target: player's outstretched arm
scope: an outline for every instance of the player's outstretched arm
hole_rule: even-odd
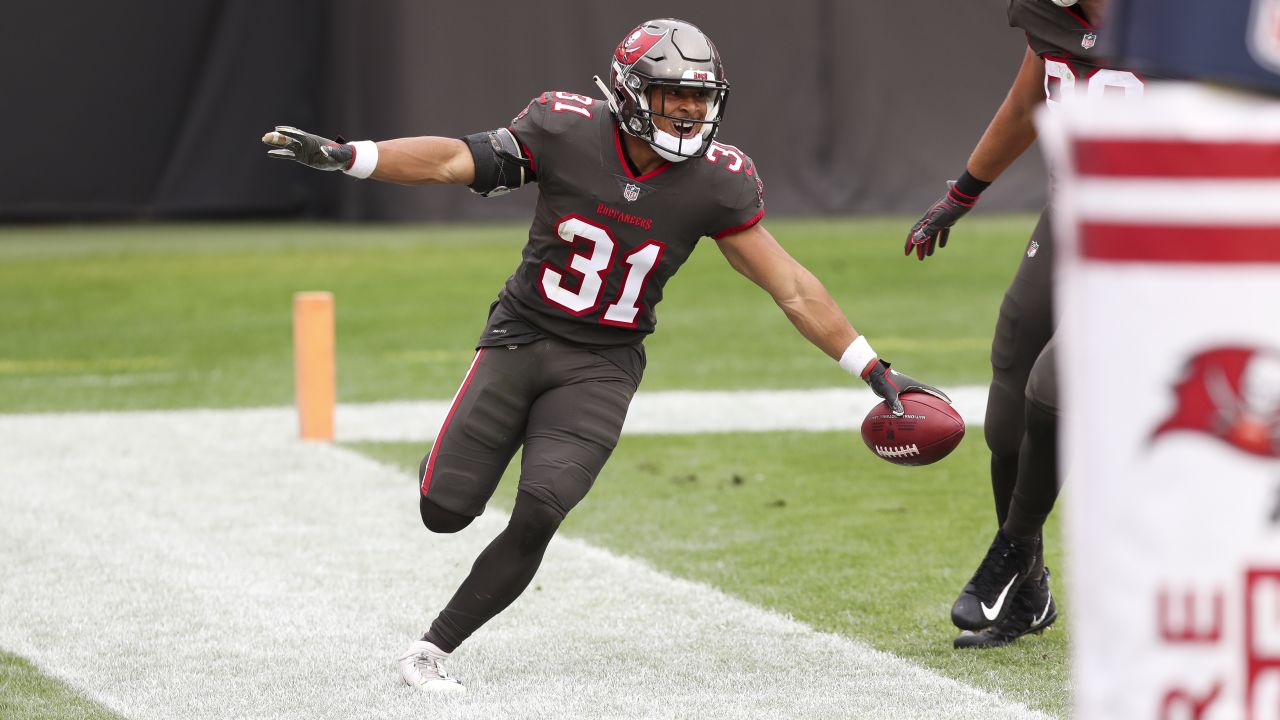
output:
[[[732,267],[770,294],[792,323],[804,337],[835,360],[847,371],[861,378],[898,416],[904,412],[897,395],[910,391],[928,392],[950,402],[945,394],[933,387],[895,371],[872,350],[865,337],[859,335],[826,289],[816,277],[786,252],[763,226],[758,224],[748,229],[720,239],[718,245]]]
[[[947,191],[929,207],[908,233],[903,251],[908,257],[914,252],[920,261],[932,255],[936,249],[946,246],[950,230],[977,202],[981,193],[1030,147],[1035,139],[1034,112],[1044,100],[1043,78],[1044,62],[1028,46],[1021,67],[1006,97],[967,161],[965,171],[958,179],[947,183]]]
[[[448,184],[470,185],[475,179],[475,161],[466,143],[458,139],[428,136],[396,139],[378,142],[368,141],[347,142],[340,137],[334,140],[306,132],[290,126],[278,126],[261,138],[263,143],[274,148],[267,153],[270,157],[293,160],[312,168],[327,171],[340,170],[352,176],[409,185]]]

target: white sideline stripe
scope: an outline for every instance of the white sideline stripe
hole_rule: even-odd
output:
[[[1083,220],[1139,223],[1184,224],[1220,224],[1226,226],[1243,226],[1280,222],[1280,209],[1274,199],[1280,196],[1280,180],[1213,180],[1189,181],[1185,179],[1133,178],[1098,178],[1086,176],[1075,180],[1077,197],[1073,209]],[[1195,198],[1195,202],[1169,202],[1172,197]]]
[[[1190,82],[1162,83],[1158,89],[1151,88],[1140,105],[1120,98],[1104,98],[1101,105],[1090,103],[1074,106],[1088,111],[1088,120],[1072,127],[1072,135],[1081,138],[1126,138],[1241,142],[1274,142],[1280,139],[1280,107],[1269,97],[1226,87],[1213,87]],[[1167,117],[1179,120],[1153,129],[1150,120],[1152,107]],[[1224,105],[1240,108],[1250,106],[1247,111],[1205,112],[1205,108],[1218,108]],[[1046,114],[1047,117],[1065,119],[1063,113]],[[1100,107],[1106,108],[1105,112],[1094,111]],[[1041,128],[1041,136],[1049,135]],[[1064,131],[1059,137],[1069,137]]]
[[[227,717],[278,718],[711,718],[1044,718],[1026,707],[940,676],[857,642],[825,632],[572,539],[556,538],[531,590],[455,654],[450,669],[470,684],[464,698],[428,698],[400,685],[393,661],[446,601],[474,558],[506,520],[490,512],[457,536],[435,536],[422,529],[416,512],[416,486],[395,470],[334,445],[298,442],[292,415],[275,411],[0,415],[4,459],[0,466],[0,646],[26,658],[131,720]]]
[[[867,389],[828,388],[807,390],[742,391],[639,391],[633,401],[623,430],[624,434],[681,434],[711,432],[825,431],[857,429],[865,415],[880,400]],[[336,435],[342,441],[433,441],[449,409],[449,401],[407,401],[338,406],[335,419]],[[981,426],[984,417],[988,390],[986,386],[963,386],[946,390],[968,426]]]

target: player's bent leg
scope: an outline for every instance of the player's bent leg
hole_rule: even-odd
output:
[[[524,426],[524,446],[519,492],[507,527],[481,554],[462,584],[423,639],[441,652],[452,652],[475,631],[515,600],[527,587],[539,567],[546,548],[567,512],[584,496],[616,444],[627,408],[639,382],[612,362],[591,351],[546,341],[539,349],[542,380]]]
[[[563,519],[563,513],[534,496],[524,492],[519,492],[508,525],[477,558],[469,574],[423,638],[444,652],[451,652],[490,619],[506,608],[525,590],[537,571],[547,547]]]
[[[452,533],[468,526],[482,511],[521,441],[528,408],[536,392],[532,382],[534,358],[524,347],[478,350],[434,443],[419,467],[420,512],[424,525],[433,532]],[[425,692],[457,692],[464,689],[462,683],[445,672],[443,662],[469,632],[464,630],[449,641],[427,636],[415,642],[397,659],[403,682]],[[482,553],[477,566],[486,558]]]
[[[518,346],[513,350],[502,348],[483,348],[479,350],[453,402],[436,439],[419,468],[420,508],[424,524],[435,532],[452,532],[466,525],[458,516],[474,517],[480,515],[521,442],[530,405],[537,392],[531,380],[536,359],[526,346]]]

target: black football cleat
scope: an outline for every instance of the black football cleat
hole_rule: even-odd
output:
[[[1056,606],[1049,587],[1049,572],[1046,568],[1040,580],[1024,583],[1012,601],[1009,613],[991,627],[977,632],[965,631],[954,640],[954,648],[991,648],[1004,646],[1027,634],[1040,634],[1057,620]]]
[[[978,630],[992,626],[1007,615],[1021,586],[1025,584],[1041,550],[1039,538],[1033,541],[1015,541],[998,531],[986,555],[970,580],[953,605],[951,613],[953,624],[964,630]]]

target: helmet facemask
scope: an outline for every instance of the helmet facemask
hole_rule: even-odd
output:
[[[696,27],[677,20],[655,20],[640,26],[619,45],[611,65],[609,88],[597,77],[596,82],[605,93],[610,107],[625,132],[647,142],[662,158],[675,162],[705,155],[718,131],[728,97],[729,85],[723,78],[723,68],[713,44]],[[697,104],[706,103],[703,117],[686,117],[674,106],[682,104],[670,95],[670,91],[705,94]],[[654,118],[669,120],[677,134],[660,130]]]
[[[638,135],[647,140],[662,157],[674,162],[703,156],[717,133],[728,88],[724,83],[710,80],[691,80],[682,82],[650,81],[640,97],[640,102],[630,124],[648,128],[648,132]],[[705,106],[705,113],[701,118],[684,116],[677,108],[680,103],[668,91],[695,93]],[[660,128],[654,118],[662,118],[670,122],[677,134],[667,133]]]

